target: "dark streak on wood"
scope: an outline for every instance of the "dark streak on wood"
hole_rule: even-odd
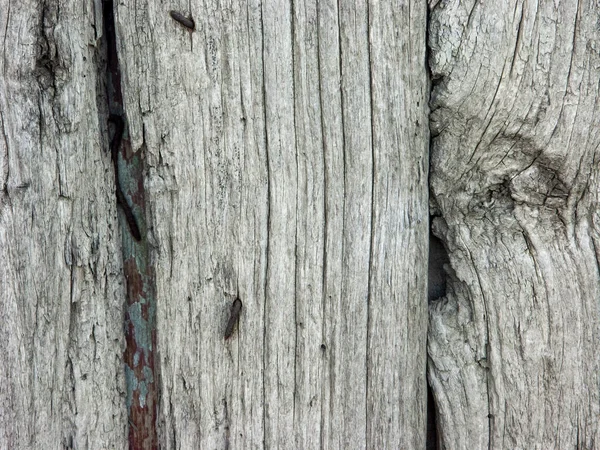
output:
[[[185,27],[193,31],[195,30],[195,24],[194,20],[190,17],[187,17],[180,13],[172,10],[169,14],[174,20],[178,22]]]
[[[159,443],[157,431],[159,395],[155,356],[156,342],[156,322],[155,275],[151,266],[147,243],[136,244],[123,231],[122,236],[123,272],[127,287],[124,331],[126,343],[124,354],[126,387],[126,405],[129,422],[128,439],[128,448],[132,450],[151,450],[159,448]],[[124,158],[131,152],[131,144],[127,137],[127,121],[124,113],[121,76],[117,51],[113,0],[103,0],[104,33],[106,44],[106,96],[111,130],[110,149],[114,167],[115,187],[118,204],[124,213],[131,235],[137,240],[141,239],[140,228],[131,207],[135,205],[141,212],[145,211],[143,172],[142,164]],[[122,176],[131,181],[132,195],[127,199],[123,193],[119,180]],[[124,164],[118,164],[122,157]]]
[[[231,309],[231,313],[229,321],[228,321],[224,336],[226,340],[232,336],[235,326],[238,321],[241,312],[242,304],[241,299],[240,301],[239,296],[233,303]]]
[[[131,233],[135,240],[139,242],[141,239],[141,233],[132,209],[125,196],[120,185],[120,182],[118,166],[118,154],[121,143],[124,130],[124,120],[120,115],[111,114],[108,120],[115,125],[114,134],[110,144],[111,156],[113,161],[115,176],[115,185],[117,202],[122,208]]]

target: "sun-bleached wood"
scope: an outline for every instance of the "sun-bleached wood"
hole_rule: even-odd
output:
[[[427,219],[427,80],[425,74],[425,5],[417,2],[251,1],[163,2],[116,2],[118,41],[132,146],[145,154],[149,234],[157,285],[161,446],[167,448],[418,448],[424,446]],[[595,2],[491,2],[431,0],[430,47],[434,85],[431,116],[434,229],[450,253],[448,294],[430,305],[429,376],[437,402],[439,435],[445,448],[594,448],[599,440],[599,231],[598,6]],[[90,2],[18,2],[0,10],[0,33],[4,57],[0,59],[0,168],[0,448],[126,448],[127,428],[123,373],[123,277],[117,213],[103,102],[101,0]],[[230,340],[223,336],[235,296],[244,301],[240,321]],[[194,33],[170,18],[170,9],[194,17]]]
[[[146,155],[146,190],[158,305],[158,350],[160,354],[160,438],[165,448],[417,448],[424,445],[426,391],[425,387],[426,277],[428,226],[427,182],[428,92],[425,59],[425,4],[417,1],[399,4],[325,1],[184,2],[168,5],[147,1],[116,5],[126,111],[134,149],[143,148]],[[223,336],[233,300],[239,295],[243,303],[238,330],[226,341]],[[195,19],[194,33],[169,17],[172,8]]]
[[[106,138],[106,123],[98,122],[103,104],[98,104],[101,20],[92,2],[4,2],[0,10],[0,38],[3,56],[0,60],[0,156],[1,177],[0,206],[0,449],[126,448],[127,417],[125,408],[123,366],[123,304],[125,295],[112,166]]]
[[[532,2],[521,0],[505,2],[471,1],[432,1],[429,43],[434,84],[431,106],[432,155],[431,186],[438,217],[432,224],[449,249],[451,268],[447,296],[431,305],[429,341],[429,376],[436,399],[441,442],[446,449],[484,448],[497,449],[597,448],[600,441],[599,374],[600,229],[599,202],[600,119],[598,108],[600,68],[598,16],[598,2]]]
[[[161,448],[418,448],[425,440],[425,357],[426,319],[428,89],[425,62],[425,4],[318,2],[252,1],[244,2],[189,2],[168,5],[157,2],[115,2],[119,58],[132,148],[145,154],[148,236],[157,283]],[[123,312],[125,297],[120,237],[115,197],[113,168],[108,150],[101,1],[87,2],[28,2],[0,11],[4,53],[0,83],[2,189],[0,208],[0,448],[126,448],[128,427],[123,374]],[[223,338],[231,306],[238,294],[243,302],[239,324],[228,341]],[[170,17],[171,9],[195,19],[194,33]]]

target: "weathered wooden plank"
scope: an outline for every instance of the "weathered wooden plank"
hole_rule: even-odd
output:
[[[599,405],[598,302],[600,298],[598,202],[599,115],[597,105],[600,58],[596,49],[598,41],[598,5],[592,2],[533,3],[519,0],[500,4],[473,2],[437,3],[431,14],[432,73],[436,79],[432,105],[432,188],[441,218],[434,221],[434,230],[444,238],[449,249],[453,273],[447,297],[432,304],[429,336],[430,376],[438,406],[442,442],[445,448],[596,448],[599,441]]]
[[[91,3],[27,1],[0,9],[0,38],[3,48],[0,63],[0,105],[2,188],[0,195],[0,448],[125,448],[127,424],[124,402],[122,309],[124,294],[121,257],[112,166],[105,132],[107,124],[99,121],[104,105],[99,101],[103,94],[101,62],[103,51],[98,45],[103,23]]]
[[[367,364],[367,448],[415,449],[424,447],[426,415],[425,344],[422,333],[427,327],[426,299],[427,281],[422,270],[428,258],[427,246],[429,217],[427,184],[429,131],[427,125],[429,92],[426,75],[422,70],[425,58],[426,5],[417,3],[372,2],[369,9],[369,21],[373,144],[373,170],[372,235],[370,265]]]
[[[155,266],[158,306],[158,334],[161,359],[161,438],[166,448],[187,448],[199,446],[211,448],[262,448],[264,444],[263,370],[265,299],[268,205],[262,64],[261,4],[208,3],[180,13],[194,17],[196,31],[192,33],[181,28],[166,12],[156,10],[154,4],[141,5],[140,11],[119,8],[124,60],[128,62],[128,79],[136,81],[125,94],[133,142],[146,146],[148,171],[146,182],[151,201],[149,222],[154,223],[149,239],[155,244]],[[224,335],[231,304],[238,293],[244,305],[237,331],[225,342]],[[163,38],[145,42],[147,35],[138,33],[130,27],[135,17]],[[153,92],[146,107],[136,87],[138,82],[145,86],[140,93]],[[155,61],[153,79],[145,78],[146,61]]]
[[[407,445],[424,440],[424,402],[425,282],[427,227],[426,184],[426,78],[424,70],[424,8],[404,9],[386,26],[386,6],[370,25],[368,5],[340,5],[335,2],[272,2],[192,2],[191,11],[177,10],[196,22],[193,33],[171,18],[172,6],[161,12],[155,3],[140,3],[135,10],[122,5],[117,10],[126,75],[125,100],[133,146],[146,147],[149,238],[154,247],[161,370],[161,439],[166,447],[250,448],[352,448]],[[226,341],[223,335],[233,301],[238,293],[243,304],[238,330]],[[420,53],[404,65],[402,54],[421,42]],[[414,30],[400,38],[395,30],[414,21]],[[400,90],[395,97],[387,95],[390,88]]]

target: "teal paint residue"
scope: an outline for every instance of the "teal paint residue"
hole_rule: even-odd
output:
[[[148,303],[144,298],[141,301],[129,306],[128,311],[130,320],[133,326],[134,338],[136,342],[138,350],[144,350],[144,360],[149,362],[150,354],[153,350],[152,339],[152,334],[153,324],[149,321],[145,320],[142,315],[142,308]],[[155,308],[149,306],[148,316],[153,317]],[[136,367],[138,363],[136,360]],[[138,357],[140,356],[136,353]]]
[[[150,383],[152,383],[154,378],[152,369],[148,366],[147,366],[143,368],[144,378],[146,380]]]
[[[138,387],[138,381],[136,377],[134,372],[125,364],[125,376],[127,389],[126,394],[126,404],[129,409],[132,404],[133,393]]]

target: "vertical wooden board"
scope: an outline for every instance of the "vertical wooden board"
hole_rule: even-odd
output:
[[[430,38],[432,73],[437,80],[432,103],[432,192],[442,217],[434,222],[434,230],[445,238],[454,274],[448,296],[431,307],[429,342],[430,374],[439,410],[442,442],[446,448],[593,448],[598,440],[599,403],[598,304],[600,289],[597,246],[599,230],[593,211],[597,210],[599,125],[597,102],[600,59],[596,50],[598,6],[589,2],[548,4],[515,1],[500,7],[478,3],[438,5],[433,9]]]
[[[0,35],[5,56],[0,63],[0,124],[3,137],[0,141],[0,162],[3,188],[0,196],[0,355],[0,448],[80,448],[92,443],[99,448],[124,448],[126,444],[126,421],[122,361],[123,340],[122,333],[124,291],[112,167],[105,137],[106,124],[98,121],[103,105],[98,103],[103,87],[99,78],[102,54],[94,29],[102,30],[101,17],[96,16],[91,4],[78,7],[72,3],[49,4],[25,1],[0,12]]]
[[[209,2],[166,6],[161,12],[156,4],[142,4],[135,10],[120,5],[118,17],[122,51],[127,68],[125,95],[133,145],[145,146],[147,157],[147,189],[150,199],[149,216],[156,274],[162,397],[160,435],[166,448],[201,446],[212,448],[243,447],[351,448],[367,446],[367,391],[369,284],[373,212],[373,165],[371,73],[367,8],[346,6],[342,15],[336,2],[273,2]],[[227,342],[222,338],[232,302],[238,292],[243,303],[239,328]],[[395,220],[397,214],[386,210],[381,225],[380,247],[400,245],[399,228],[386,232],[386,222]],[[194,17],[196,31],[190,32],[168,16],[169,8]],[[418,374],[407,374],[406,392],[418,397],[415,387],[423,381],[422,366]],[[423,287],[423,278],[408,281],[411,292]],[[370,400],[375,409],[386,399],[375,396]],[[373,443],[382,441],[378,427],[374,434]],[[409,230],[407,247],[416,245]],[[397,270],[396,266],[386,266],[386,274]],[[418,204],[422,186],[412,201]],[[152,67],[152,79],[144,72]],[[382,413],[377,420],[389,421]]]
[[[134,10],[119,8],[119,22],[128,83],[125,94],[133,141],[147,149],[147,187],[150,198],[149,221],[153,226],[150,238],[153,244],[158,306],[158,328],[162,398],[159,423],[161,440],[167,448],[186,448],[200,446],[211,448],[262,448],[264,444],[263,346],[268,206],[262,64],[262,14],[260,2],[239,3],[195,2],[189,11],[175,6],[158,8],[153,2]],[[239,323],[232,337],[225,342],[224,334],[232,303],[238,294],[243,304]],[[169,17],[169,8],[193,17],[197,29],[192,33]],[[134,23],[153,31],[151,43],[140,40],[149,37],[135,32]],[[144,78],[148,61],[155,72],[152,79]],[[152,92],[147,109],[141,106],[146,92]],[[138,90],[138,83],[147,84]]]
[[[425,350],[427,321],[426,282],[422,269],[427,264],[428,212],[427,182],[428,178],[428,80],[423,68],[425,57],[426,6],[407,2],[403,4],[372,2],[369,6],[370,59],[372,100],[373,160],[372,248],[370,261],[367,379],[367,448],[422,448],[425,441],[426,410]]]

